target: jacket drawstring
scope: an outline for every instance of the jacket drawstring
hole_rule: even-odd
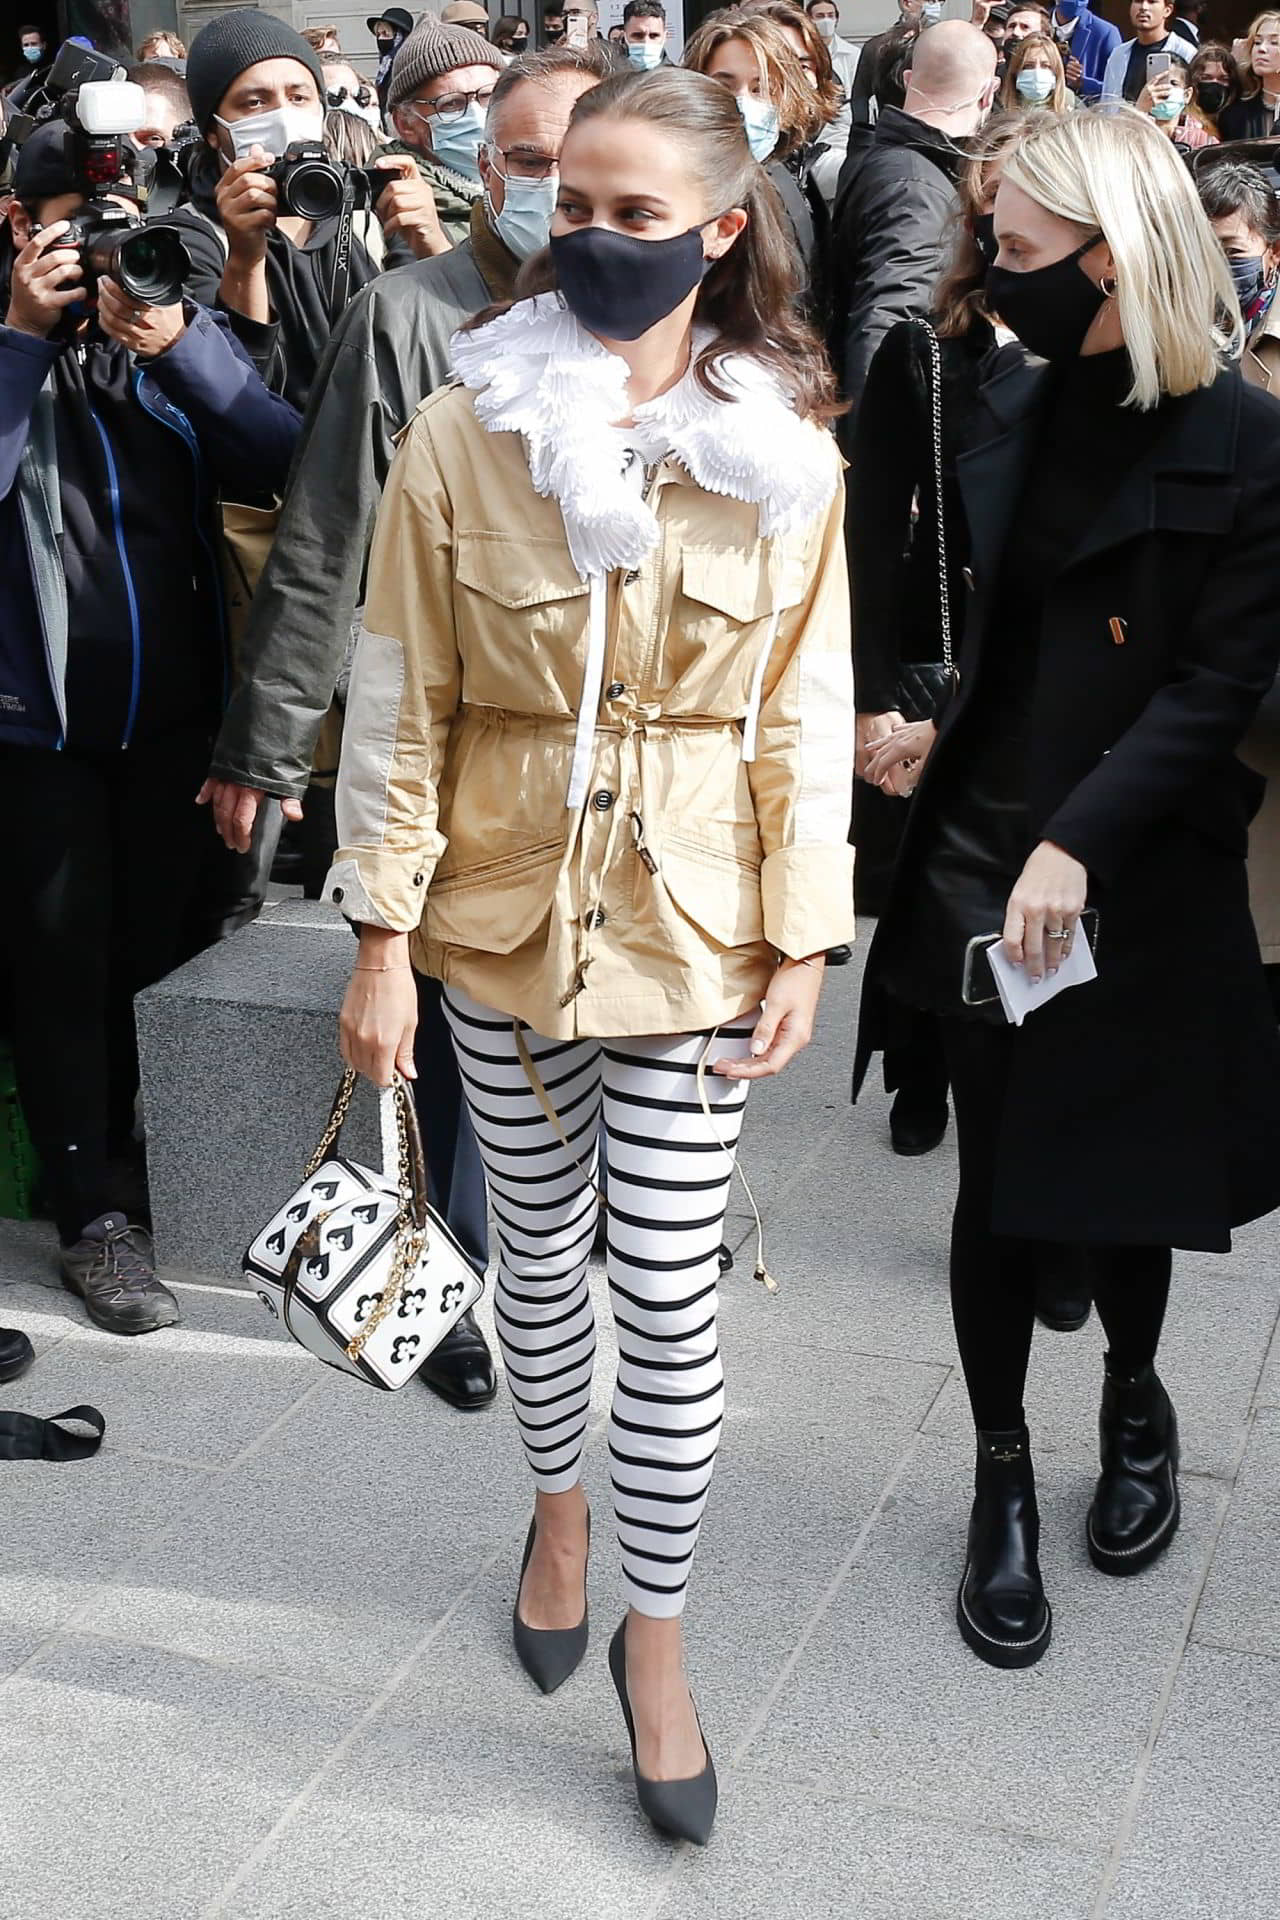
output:
[[[589,577],[588,644],[578,711],[571,773],[566,798],[566,807],[571,810],[584,806],[591,769],[607,649],[607,577],[593,572]]]

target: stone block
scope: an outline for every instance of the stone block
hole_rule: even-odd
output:
[[[306,1161],[319,1139],[341,1074],[335,1023],[355,951],[346,923],[331,909],[290,902],[200,956],[139,997],[137,1015],[157,1256],[166,1267],[236,1279],[247,1243],[300,1181]],[[377,1101],[368,1095],[356,1103],[346,1146],[359,1157],[378,1159]]]

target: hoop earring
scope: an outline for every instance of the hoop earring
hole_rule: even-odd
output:
[[[1103,277],[1098,284],[1105,299],[1113,299],[1118,291],[1118,284],[1115,278]]]

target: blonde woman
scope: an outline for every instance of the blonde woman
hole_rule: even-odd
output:
[[[1067,89],[1061,53],[1053,37],[1043,34],[1033,34],[1016,42],[1009,56],[997,103],[1006,110],[1047,108],[1058,114],[1073,110],[1077,97]]]
[[[1245,862],[1248,826],[1262,783],[1236,756],[1280,657],[1273,560],[1280,547],[1280,405],[1238,379],[1241,321],[1227,264],[1178,153],[1149,119],[1124,111],[1039,118],[1005,165],[995,204],[996,263],[986,281],[989,306],[1043,364],[1002,362],[981,389],[978,425],[956,464],[970,532],[971,591],[958,686],[937,721],[899,730],[868,769],[916,792],[894,887],[870,956],[860,1054],[873,1045],[895,1000],[939,1014],[953,1083],[961,1171],[952,1239],[952,1309],[977,1435],[976,1491],[956,1619],[969,1648],[995,1667],[1029,1666],[1045,1654],[1053,1624],[1038,1565],[1038,1511],[1023,1397],[1032,1328],[1036,1243],[1087,1244],[1108,1349],[1101,1405],[1101,1472],[1084,1529],[1089,1556],[1103,1574],[1137,1574],[1166,1550],[1179,1524],[1177,1421],[1155,1365],[1175,1248],[1228,1251],[1233,1227],[1280,1205],[1280,1044],[1249,915]],[[993,938],[1026,982],[1043,982],[1096,940],[1097,979],[1062,991],[1014,1027],[1003,1019],[983,944]]]
[[[1280,108],[1280,13],[1269,12],[1258,15],[1250,25],[1239,64],[1243,93],[1241,98],[1226,106],[1219,116],[1218,129],[1222,142],[1268,137],[1275,135]]]
[[[609,1434],[609,1477],[629,1611],[609,1650],[643,1807],[664,1831],[705,1842],[716,1810],[716,1777],[684,1676],[680,1624],[725,1403],[716,1327],[717,1251],[748,1082],[778,1072],[809,1038],[827,949],[852,936],[852,676],[831,379],[816,338],[796,320],[794,261],[731,93],[675,66],[608,80],[579,99],[562,149],[550,251],[529,264],[534,292],[454,340],[458,382],[425,402],[404,437],[380,509],[347,718],[338,805],[341,850],[327,892],[361,928],[360,954],[341,1016],[344,1056],[380,1084],[411,1067],[417,1000],[410,964],[440,980],[501,1241],[494,1314],[537,1496],[512,1626],[519,1659],[544,1693],[564,1683],[586,1654],[587,1504],[581,1480],[596,1342],[587,1270],[598,1215],[592,1179],[600,1134],[607,1159],[608,1273],[621,1353]]]

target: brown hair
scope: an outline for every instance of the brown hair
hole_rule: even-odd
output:
[[[826,124],[834,119],[844,104],[844,91],[836,77],[828,45],[808,13],[788,0],[747,0],[745,11],[764,15],[784,28],[789,28],[799,35],[806,49],[806,57],[813,65],[813,83]]]
[[[705,75],[718,48],[733,39],[742,40],[754,53],[770,99],[779,114],[780,139],[771,159],[783,160],[815,139],[825,123],[821,102],[793,49],[778,26],[767,14],[730,7],[709,15],[687,41],[682,56],[683,69]]]
[[[1210,125],[1215,125],[1217,116],[1209,115],[1206,109],[1199,105],[1196,92],[1206,67],[1221,64],[1226,74],[1227,96],[1222,110],[1239,99],[1242,91],[1242,82],[1239,64],[1230,48],[1224,44],[1210,41],[1201,45],[1191,63],[1189,71],[1189,83],[1192,89],[1191,105],[1201,120]]]
[[[182,59],[187,58],[187,48],[175,33],[159,29],[145,37],[136,50],[137,62],[144,63],[150,61],[155,57],[156,48],[162,44],[171,49],[171,54],[163,57]],[[37,30],[23,28],[23,32]]]
[[[1052,35],[1036,33],[1014,42],[1008,56],[1005,73],[998,95],[998,103],[1001,108],[1014,111],[1026,109],[1016,89],[1017,76],[1033,51],[1050,55],[1050,66],[1054,74],[1055,85],[1051,99],[1042,104],[1061,114],[1069,109],[1062,54]]]
[[[1025,136],[1028,123],[1023,112],[999,110],[989,118],[980,134],[976,136],[957,180],[950,255],[942,279],[938,282],[933,305],[936,329],[941,338],[965,336],[977,319],[989,318],[983,305],[987,267],[973,235],[972,222],[982,213],[988,196],[991,169],[1004,161]]]
[[[745,210],[748,224],[728,251],[711,265],[702,281],[695,310],[695,322],[710,328],[714,337],[694,361],[698,383],[718,401],[732,398],[717,369],[726,355],[745,354],[777,376],[799,417],[825,422],[843,411],[821,341],[801,315],[806,284],[773,187],[750,153],[737,103],[725,87],[675,65],[635,75],[617,74],[579,97],[568,132],[590,120],[641,121],[677,142],[689,170],[702,188],[709,220],[734,207]],[[535,254],[522,269],[515,285],[518,300],[556,289],[550,250]],[[477,329],[513,304],[492,306],[467,324]]]

